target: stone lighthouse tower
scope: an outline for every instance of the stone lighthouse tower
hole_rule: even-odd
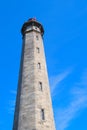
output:
[[[47,71],[45,57],[44,52],[43,41],[43,37],[44,31],[43,26],[35,19],[33,18],[24,23],[22,28],[23,42],[22,52],[21,61],[19,78],[17,95],[15,111],[14,118],[13,130],[55,130],[55,127],[53,115],[51,100],[49,86]]]

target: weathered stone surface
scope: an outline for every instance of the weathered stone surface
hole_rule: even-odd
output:
[[[44,51],[42,36],[41,35],[40,30],[37,26],[37,30],[39,30],[40,31],[36,31],[36,28],[32,25],[33,30],[29,32],[25,33],[23,40],[23,45],[22,54],[20,71],[18,87],[17,98],[16,104],[15,111],[14,121],[13,130],[55,130],[55,127],[53,115],[52,106],[51,102],[49,85],[47,71],[45,58]],[[42,119],[41,114],[41,109],[45,110],[44,111],[45,120]],[[40,89],[38,83],[41,82],[42,84],[42,92]],[[37,67],[38,63],[40,63],[41,67],[39,70],[38,65]],[[39,54],[37,51],[37,50],[37,46],[40,50]],[[26,31],[31,29],[31,26],[29,29],[29,26],[26,30]],[[38,40],[37,38],[38,35]],[[35,32],[34,30],[35,28]]]

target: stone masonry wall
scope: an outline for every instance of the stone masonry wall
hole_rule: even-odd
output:
[[[23,48],[22,52],[23,54],[22,56],[21,69],[19,77],[18,91],[17,98],[15,113],[14,123],[13,130],[55,130],[54,118],[53,117],[52,105],[50,96],[50,92],[48,79],[47,72],[46,64],[44,52],[43,41],[42,37],[40,33],[35,31],[31,31],[31,32],[26,33],[24,37]],[[44,118],[46,119],[42,119],[41,110],[44,110]],[[39,83],[42,83],[41,89]]]

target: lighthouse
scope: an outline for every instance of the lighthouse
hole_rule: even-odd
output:
[[[23,39],[22,46],[22,50],[21,59],[19,76],[18,85],[16,102],[15,109],[13,126],[13,130],[55,130],[55,126],[53,113],[52,104],[51,100],[49,83],[47,71],[45,56],[44,47],[43,41],[44,29],[41,23],[36,20],[35,18],[32,18],[23,24],[21,31],[22,35],[22,41]]]

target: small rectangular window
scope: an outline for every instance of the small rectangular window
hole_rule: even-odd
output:
[[[38,54],[39,52],[40,54],[40,48],[38,47],[36,49]]]
[[[42,91],[43,90],[42,86],[42,82],[39,82],[39,90]]]
[[[37,36],[36,34],[36,39],[39,40],[38,34]]]
[[[37,65],[38,70],[39,69],[41,69],[41,64],[39,62]]]
[[[36,31],[37,29],[37,27],[35,26]]]
[[[44,109],[41,109],[41,119],[44,120],[45,120],[45,116]]]

